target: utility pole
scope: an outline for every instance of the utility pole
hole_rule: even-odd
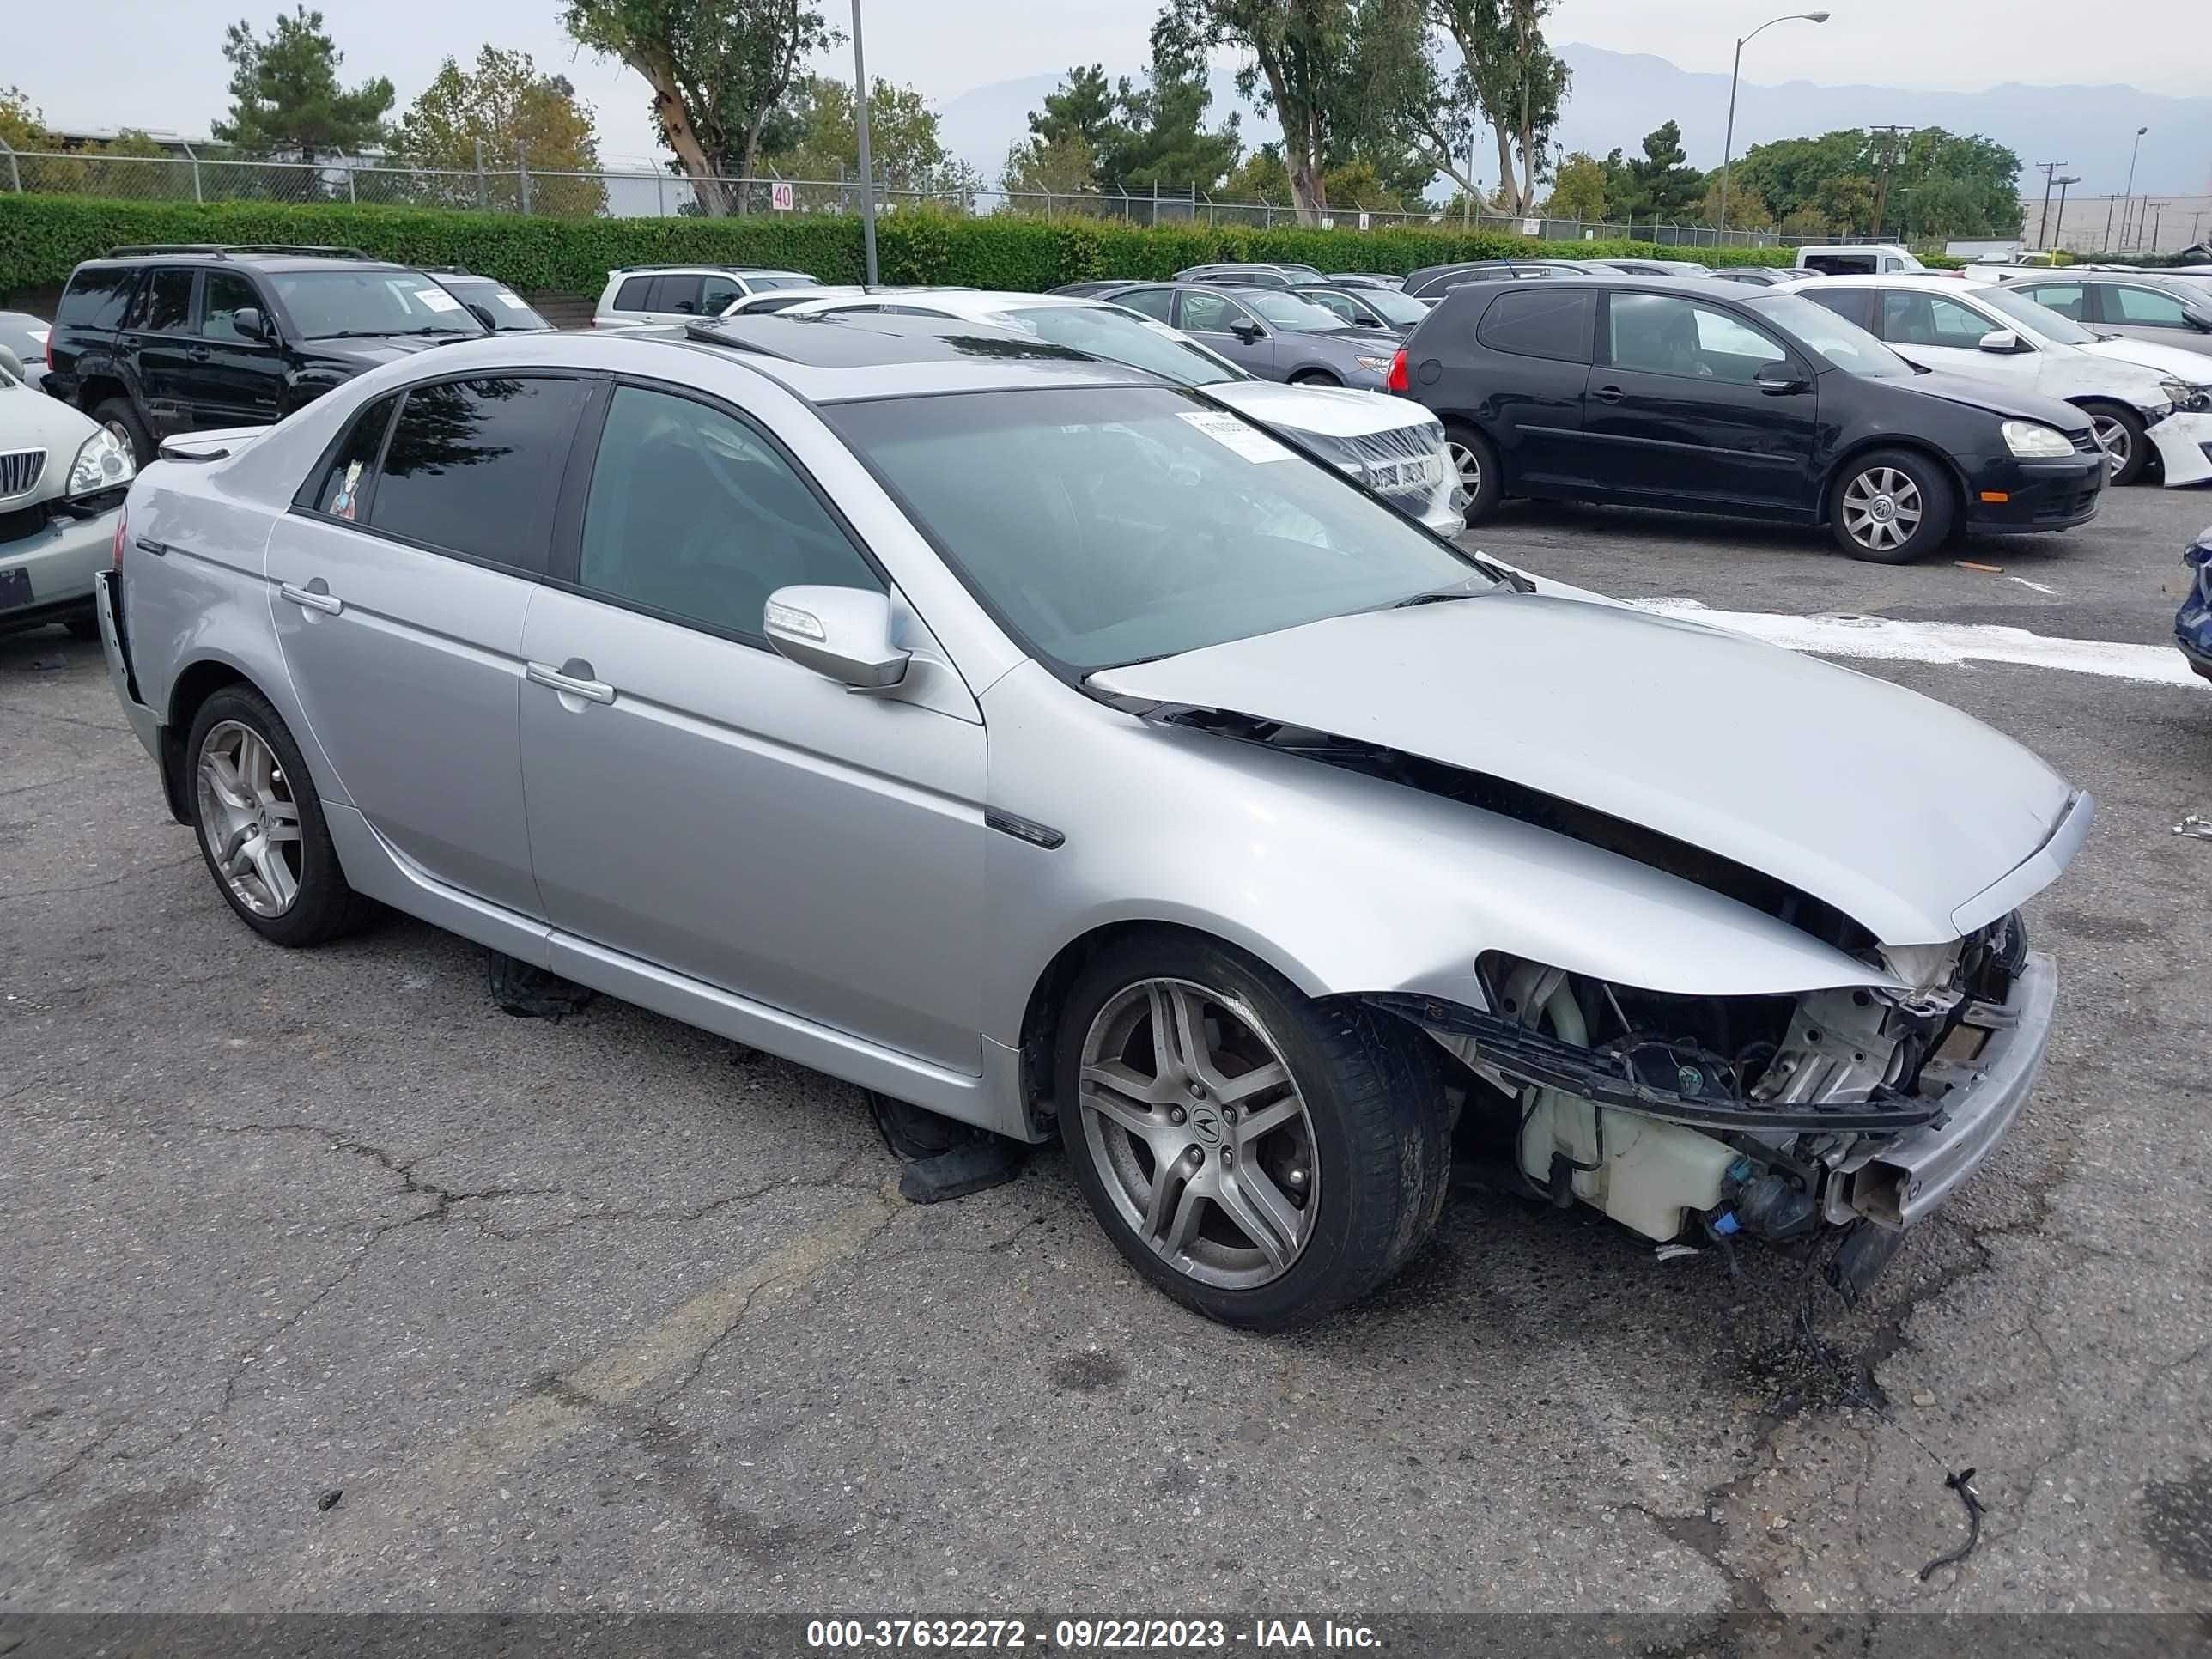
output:
[[[2039,226],[2037,245],[2039,249],[2047,249],[2050,246],[2046,239],[2049,223],[2052,183],[2058,169],[2068,164],[2064,160],[2036,164],[2045,174],[2045,189]]]
[[[1876,192],[1872,223],[1875,236],[1880,237],[1885,216],[1892,170],[1902,138],[1918,129],[1911,126],[1893,125],[1885,126],[1872,126],[1868,129],[1870,138],[1876,135],[1887,135],[1887,142],[1881,145],[1881,168]]]
[[[2068,187],[2072,184],[2082,181],[2078,175],[2064,175],[2057,179],[2058,192],[2057,214],[2053,228],[2053,240],[2051,245],[2054,248],[2063,244],[2063,226]]]
[[[2139,125],[2135,134],[2126,184],[2123,192],[2123,209],[2121,228],[2121,245],[2124,247],[2128,229],[2128,216],[2127,208],[2132,199],[2132,183],[2142,138],[2148,131],[2148,125]]]
[[[2162,226],[2162,211],[2165,203],[2149,203],[2146,201],[2146,209],[2154,214],[2149,252],[2156,254],[2160,246],[2160,229]]]

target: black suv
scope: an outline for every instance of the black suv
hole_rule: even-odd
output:
[[[159,440],[179,432],[273,422],[346,380],[398,357],[487,331],[461,301],[425,274],[348,249],[272,245],[156,245],[119,248],[74,269],[60,302],[48,344],[47,392],[78,406],[131,444],[141,466],[152,459]]]

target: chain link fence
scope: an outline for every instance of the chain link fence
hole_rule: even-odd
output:
[[[857,213],[861,206],[859,181],[687,177],[663,171],[556,172],[531,168],[526,161],[450,170],[398,167],[356,157],[324,162],[245,159],[210,154],[158,156],[0,150],[0,191],[154,201],[320,203],[461,209],[580,217],[653,218],[775,212]],[[1202,191],[1015,191],[955,184],[918,188],[895,182],[875,190],[879,212],[928,205],[957,213],[1085,217],[1139,226],[1290,227],[1299,222],[1290,202],[1218,199]],[[1356,203],[1330,207],[1322,223],[1338,228],[1431,228],[1522,234],[1550,240],[1637,240],[1685,247],[1775,246],[1775,234],[1658,223],[1607,223],[1499,215],[1363,209]]]

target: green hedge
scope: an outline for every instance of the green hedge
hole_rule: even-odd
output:
[[[119,245],[155,242],[284,242],[351,246],[382,258],[417,265],[462,264],[520,288],[597,295],[611,267],[665,262],[744,263],[795,267],[830,282],[859,282],[863,268],[861,227],[853,216],[766,214],[740,218],[580,219],[402,208],[236,203],[208,204],[0,194],[0,292],[61,283],[75,264]],[[1504,257],[1694,257],[1711,263],[1787,265],[1792,255],[1780,248],[1663,248],[1632,241],[1541,243],[1493,231],[1204,227],[1139,228],[1085,219],[1045,220],[1011,216],[962,216],[905,210],[878,219],[878,271],[885,283],[957,283],[991,289],[1041,290],[1069,282],[1101,277],[1163,278],[1189,264],[1228,260],[1295,260],[1328,269],[1400,272],[1457,259]]]

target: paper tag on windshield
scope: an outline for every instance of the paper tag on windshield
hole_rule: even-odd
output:
[[[495,290],[496,298],[505,306],[512,309],[519,310],[528,309],[527,302],[514,293],[504,289]]]
[[[1277,462],[1292,459],[1295,452],[1231,414],[1206,411],[1182,413],[1178,417],[1251,462]]]
[[[416,290],[415,296],[424,307],[434,312],[442,313],[459,309],[461,302],[453,295],[441,289]]]

